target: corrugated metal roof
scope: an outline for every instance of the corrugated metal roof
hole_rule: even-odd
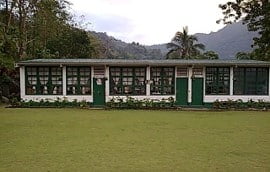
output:
[[[185,60],[181,59],[163,60],[141,60],[135,59],[137,60],[125,59],[32,59],[34,60],[29,60],[18,62],[17,65],[71,65],[119,65],[123,66],[134,65],[143,65],[148,66],[146,65],[160,66],[164,65],[169,66],[169,65],[173,66],[188,65],[195,65],[200,66],[198,65],[207,66],[220,66],[224,65],[235,66],[239,65],[240,66],[270,66],[270,62],[253,60]]]

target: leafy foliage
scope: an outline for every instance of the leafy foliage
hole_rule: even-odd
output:
[[[171,42],[167,44],[167,48],[171,49],[168,51],[167,56],[168,59],[173,58],[190,59],[195,56],[197,56],[201,54],[201,51],[205,49],[205,46],[202,44],[196,44],[197,40],[197,37],[188,34],[188,28],[186,27],[184,27],[182,32],[178,31],[173,38]]]
[[[7,76],[11,79],[7,86],[12,83],[18,86],[18,77],[10,76],[8,75],[15,72],[18,76],[18,70],[14,70],[14,64],[16,61],[36,58],[90,58],[94,57],[96,58],[100,56],[99,51],[100,45],[96,38],[91,33],[81,29],[79,24],[73,21],[72,16],[69,11],[70,5],[69,1],[63,0],[2,0],[0,3],[0,70],[1,76]],[[0,92],[3,92],[3,84],[0,87]],[[17,89],[15,94],[19,93],[19,89]]]
[[[126,97],[126,99],[125,99],[118,97],[119,98],[114,98],[110,100],[107,104],[107,107],[121,109],[151,109],[170,108],[175,108],[175,101],[172,97],[167,99],[156,100],[150,99],[145,99],[141,100],[135,99],[131,97]]]
[[[236,59],[241,60],[255,60],[255,58],[254,53],[239,52],[238,52],[235,57]]]
[[[38,0],[34,1],[28,0],[4,0],[6,1],[0,4],[0,30],[1,28],[0,37],[0,59],[7,58],[12,59],[15,61],[32,58],[58,58],[62,57],[77,58],[90,58],[96,55],[96,50],[100,45],[94,42],[96,38],[86,31],[80,28],[79,24],[73,21],[72,16],[69,11],[70,3],[65,0]]]
[[[270,61],[270,46],[269,42],[270,38],[270,1],[268,0],[237,0],[235,1],[230,1],[225,4],[222,4],[218,7],[220,7],[223,13],[224,17],[223,19],[217,21],[218,23],[221,22],[228,24],[241,20],[243,20],[243,24],[247,24],[249,32],[250,31],[257,31],[259,35],[259,37],[255,37],[254,39],[254,43],[253,47],[255,47],[254,54],[256,59],[261,60],[265,60]]]
[[[38,102],[39,101],[31,101],[33,100],[27,101],[19,101],[16,99],[11,99],[11,101],[10,102],[12,107],[21,107],[25,108],[34,107],[60,107],[58,108],[67,107],[71,107],[88,108],[90,104],[90,103],[86,101],[77,101],[76,99],[72,101],[58,99],[54,101],[52,101],[48,99],[42,99],[42,100]]]
[[[87,32],[79,29],[70,27],[62,31],[60,34],[53,38],[48,41],[47,46],[51,53],[55,55],[58,58],[64,58],[62,57],[69,58],[91,58],[92,56],[92,51],[93,47],[91,47],[91,42]]]
[[[243,102],[240,98],[239,100],[235,100],[219,101],[218,100],[213,103],[213,109],[231,109],[244,110],[248,110],[252,109],[257,110],[266,110],[270,109],[270,102],[262,101],[264,100],[254,101],[251,99],[247,102]]]
[[[219,56],[216,52],[212,51],[207,51],[202,54],[200,59],[207,59],[212,60],[219,59]]]

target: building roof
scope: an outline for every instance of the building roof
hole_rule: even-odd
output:
[[[225,66],[223,65],[230,66],[270,66],[270,62],[253,60],[185,60],[181,59],[151,60],[141,60],[135,59],[137,60],[129,59],[32,59],[34,60],[30,60],[22,61],[17,63],[18,66],[31,65],[99,65],[120,66],[135,66],[142,65],[146,66],[150,65],[155,66],[184,66],[188,65],[205,66]]]

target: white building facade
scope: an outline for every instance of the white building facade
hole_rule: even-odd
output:
[[[37,59],[19,62],[17,65],[20,69],[20,79],[21,99],[25,101],[35,101],[46,100],[53,101],[58,99],[72,101],[74,100],[91,102],[93,105],[102,106],[113,98],[119,97],[124,99],[128,96],[137,99],[153,99],[157,100],[173,98],[178,106],[198,105],[198,106],[213,102],[217,100],[236,100],[240,99],[244,101],[252,100],[257,101],[270,101],[270,82],[269,77],[270,67],[270,63],[266,62],[250,60],[132,60],[110,59]]]

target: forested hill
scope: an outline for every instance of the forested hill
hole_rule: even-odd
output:
[[[212,32],[208,34],[200,33],[195,34],[197,37],[200,43],[202,43],[206,46],[206,50],[212,50],[218,53],[221,59],[229,59],[234,58],[237,52],[247,52],[251,51],[251,46],[253,42],[252,38],[258,35],[254,32],[249,32],[246,26],[239,22],[227,26],[220,30],[216,32]],[[131,58],[146,59],[144,58],[156,59],[165,58],[165,56],[168,51],[165,44],[158,44],[150,46],[144,46],[134,42],[132,43],[126,43],[120,40],[118,40],[113,37],[109,36],[105,33],[95,32],[91,32],[99,39],[100,39],[104,46],[107,51],[105,54],[108,58]]]
[[[106,34],[107,33],[102,32],[98,32],[92,31],[89,33],[93,35],[98,39],[99,39],[102,44],[102,46],[104,50],[102,53],[105,58],[113,58],[142,59],[154,59],[163,58],[163,56],[160,49],[148,49],[147,47],[135,42],[129,43],[124,42]]]
[[[239,52],[249,52],[252,50],[251,46],[253,43],[253,38],[258,35],[257,34],[256,32],[250,32],[247,30],[247,26],[242,24],[243,23],[239,22],[227,26],[217,32],[213,32],[209,34],[205,34],[201,33],[195,34],[200,42],[206,45],[207,50],[213,50],[219,54],[220,58],[225,59],[229,59],[234,58],[236,53]]]
[[[0,67],[3,66],[13,68],[15,62],[21,60],[37,58],[120,58],[143,59],[163,59],[168,51],[165,43],[160,45],[144,46],[137,42],[127,43],[110,36],[104,33],[86,30],[73,16],[68,9],[70,8],[70,2],[60,0],[44,1],[20,1],[6,0],[5,3],[0,3]],[[257,33],[248,32],[245,25],[244,27],[240,22],[227,26],[219,31],[208,34],[196,34],[200,42],[205,44],[207,50],[216,51],[222,59],[227,58],[233,58],[238,51],[246,52],[251,50],[252,39]],[[25,11],[22,13],[19,11]]]

